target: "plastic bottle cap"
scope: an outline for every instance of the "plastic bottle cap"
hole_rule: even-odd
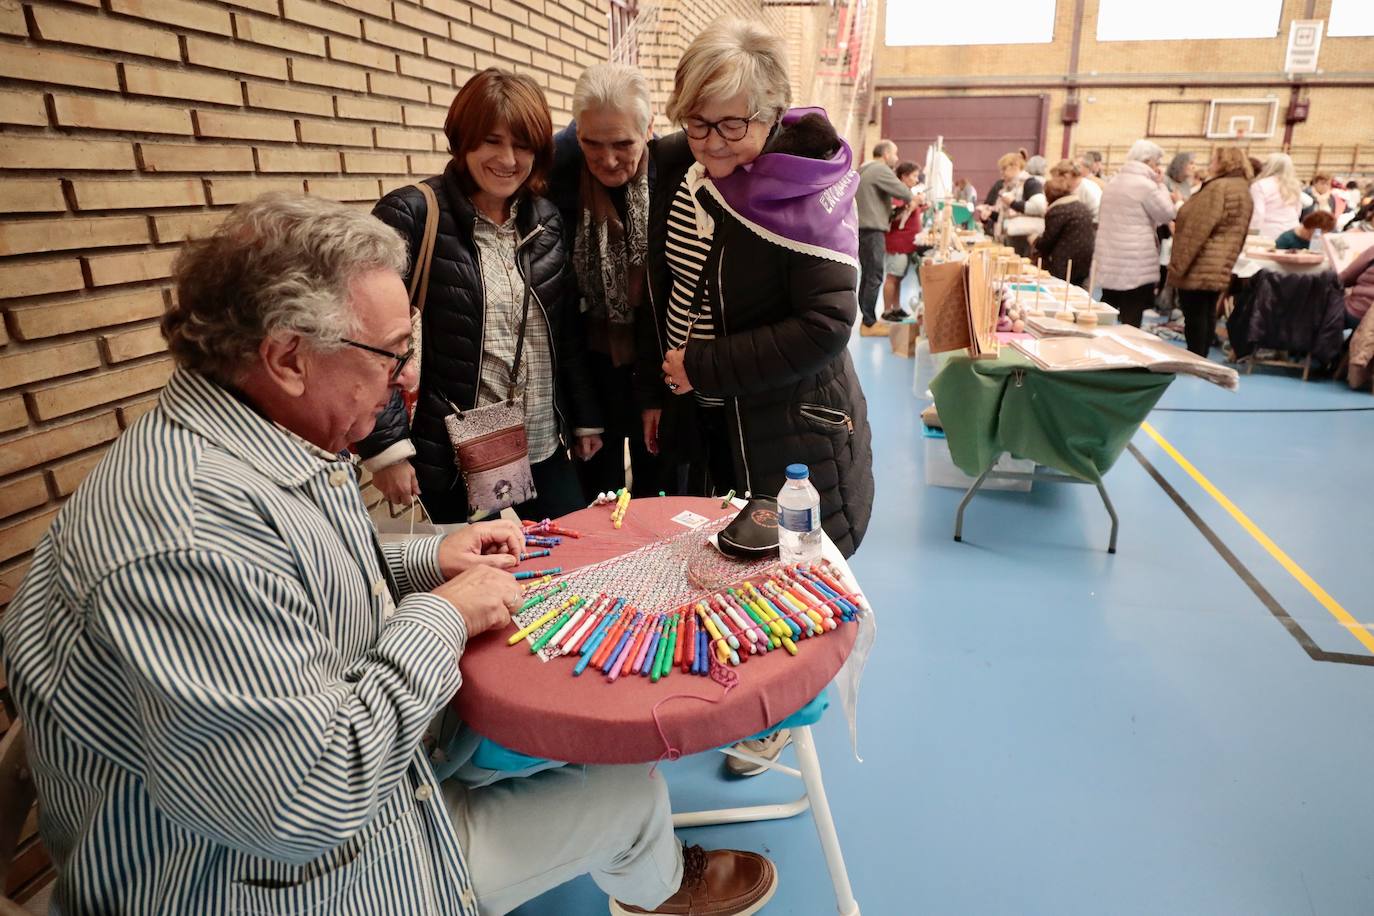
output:
[[[786,467],[786,477],[790,480],[803,480],[809,478],[809,470],[807,465],[798,463],[789,465]]]

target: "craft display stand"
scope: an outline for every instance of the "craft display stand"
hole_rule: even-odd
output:
[[[962,542],[964,514],[968,505],[987,480],[1030,480],[1034,482],[1094,485],[1093,483],[1041,466],[1030,472],[994,470],[999,454],[992,465],[979,476],[966,492],[960,502],[956,514],[953,541]],[[1116,554],[1119,526],[1119,519],[1104,484],[1097,481],[1096,486],[1111,522],[1108,553]]]
[[[841,629],[803,643],[796,659],[781,651],[757,657],[730,672],[738,674],[738,684],[725,693],[715,679],[676,674],[656,684],[638,676],[611,684],[590,671],[575,680],[562,660],[542,662],[523,647],[507,647],[505,639],[474,639],[462,658],[464,687],[454,699],[454,709],[475,732],[513,751],[538,758],[592,764],[647,763],[676,756],[665,752],[665,741],[679,754],[718,750],[801,780],[805,791],[792,802],[680,813],[673,817],[676,828],[783,819],[811,810],[840,916],[860,916],[825,790],[819,759],[809,725],[791,729],[798,767],[765,761],[729,745],[773,726],[819,694],[835,677],[854,647],[859,626],[846,624]],[[631,500],[622,529],[613,529],[608,506],[594,507],[568,515],[559,522],[584,534],[582,538],[561,543],[552,557],[575,579],[577,570],[674,537],[689,529],[674,519],[694,512],[705,523],[727,513],[718,499],[671,497]],[[847,566],[827,541],[825,556],[848,574]]]
[[[952,463],[971,478],[955,512],[953,540],[963,542],[965,514],[973,498],[992,480],[1087,484],[1095,486],[1111,524],[1107,552],[1117,552],[1120,520],[1104,479],[1175,376],[1141,370],[1042,371],[1014,348],[994,362],[951,356],[930,384],[949,445]],[[1003,470],[996,465],[1005,453],[1034,463],[1031,470]]]

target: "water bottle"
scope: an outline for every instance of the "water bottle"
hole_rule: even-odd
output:
[[[778,496],[779,525],[778,530],[780,557],[783,563],[789,564],[818,562],[821,558],[822,538],[820,522],[819,493],[809,480],[809,468],[804,464],[791,464],[786,469],[787,481]]]
[[[1323,234],[1322,229],[1318,228],[1313,230],[1309,243],[1308,248],[1311,251],[1320,253],[1323,252]]]

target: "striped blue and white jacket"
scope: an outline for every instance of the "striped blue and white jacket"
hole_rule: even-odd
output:
[[[54,904],[63,913],[303,913],[477,916],[466,862],[420,740],[431,717],[457,691],[467,630],[450,603],[422,591],[439,585],[438,538],[380,550],[348,462],[329,460],[195,372],[177,371],[154,408],[125,433],[58,514],[4,620],[0,649],[14,696],[30,731],[31,758],[40,795],[40,833],[59,869]]]

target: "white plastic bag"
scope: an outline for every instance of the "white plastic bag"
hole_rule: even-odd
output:
[[[380,543],[405,543],[413,540],[441,535],[446,535],[463,527],[463,524],[441,525],[432,522],[418,499],[409,509],[394,507],[387,503],[382,504],[371,512]]]

